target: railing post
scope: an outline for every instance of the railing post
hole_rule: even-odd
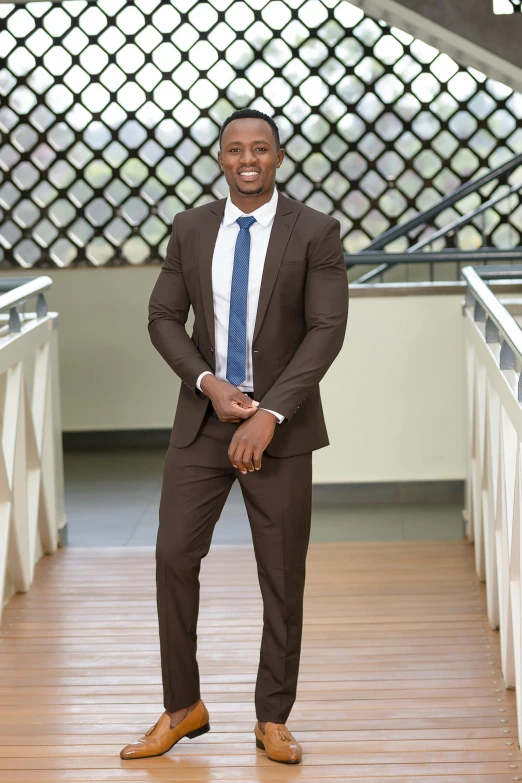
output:
[[[494,322],[489,318],[487,318],[486,323],[486,327],[485,334],[487,343],[499,343],[499,332],[498,328]]]
[[[501,370],[515,370],[515,356],[514,352],[510,346],[506,341],[503,341],[501,348],[500,355],[500,360],[499,365]]]
[[[21,321],[17,307],[11,307],[9,313],[8,329],[9,333],[21,333]]]

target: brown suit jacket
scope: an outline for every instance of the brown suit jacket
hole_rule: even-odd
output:
[[[287,418],[276,426],[274,436],[266,450],[271,456],[282,457],[306,453],[329,444],[320,397],[319,383],[340,350],[344,339],[348,309],[348,285],[338,220],[279,193],[277,209],[268,245],[262,279],[252,349],[254,392],[262,407],[277,411]],[[220,199],[176,215],[163,266],[150,298],[148,327],[152,343],[182,381],[170,443],[177,447],[186,447],[195,440],[210,400],[196,388],[196,379],[205,370],[215,371],[213,298],[211,272],[213,253],[226,199]],[[187,334],[185,325],[191,305],[195,316],[192,337]]]

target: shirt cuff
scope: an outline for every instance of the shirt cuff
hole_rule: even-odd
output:
[[[264,408],[260,408],[267,411],[271,413],[276,417],[278,424],[281,424],[284,420],[286,418],[282,415],[276,412],[269,409]]]
[[[209,371],[205,371],[199,375],[196,382],[196,386],[198,390],[202,392],[201,386],[200,384],[203,377],[208,374],[213,375],[213,373]]]

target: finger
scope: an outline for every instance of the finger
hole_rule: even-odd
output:
[[[244,452],[242,456],[242,462],[244,466],[249,473],[254,471],[253,455],[252,446],[251,446],[246,446]]]
[[[246,395],[240,392],[238,397],[233,398],[230,403],[232,408],[239,410],[244,411],[251,413],[259,408],[259,402],[250,398]]]
[[[242,455],[244,451],[244,447],[243,447],[238,443],[235,452],[233,456],[233,463],[234,467],[244,474],[246,473],[246,469],[242,463]]]
[[[249,408],[245,408],[238,406],[234,406],[234,415],[238,416],[243,420],[248,419],[256,413],[258,409],[257,407],[253,406]]]
[[[237,468],[236,454],[238,443],[234,436],[231,442],[228,450],[228,454],[230,461],[234,468]]]
[[[249,409],[254,406],[255,407],[260,404],[253,400],[247,395],[241,392],[238,392],[238,396],[234,397],[234,402],[236,402],[243,407]]]
[[[260,447],[256,447],[254,451],[253,457],[253,461],[255,469],[258,470],[261,468],[262,456],[263,451]]]
[[[221,421],[226,422],[239,422],[243,420],[239,418],[240,416],[240,408],[236,408],[232,410],[227,409],[223,411],[219,417]]]
[[[248,418],[249,413],[250,409],[248,411],[239,404],[232,402],[229,406],[224,414],[227,417],[232,417],[240,419]]]
[[[245,463],[248,459],[248,455],[245,445],[240,443],[236,451],[235,458],[235,464],[237,468],[242,474],[246,474],[248,471],[247,465]]]

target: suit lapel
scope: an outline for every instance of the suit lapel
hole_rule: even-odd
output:
[[[221,222],[223,217],[226,199],[222,199],[209,203],[208,208],[202,216],[200,229],[199,250],[199,262],[200,284],[204,312],[211,345],[215,346],[214,308],[213,303],[212,274],[212,263],[214,250]]]
[[[298,214],[298,205],[279,192],[277,209],[273,224],[267,249],[260,290],[253,340],[258,336],[268,306],[286,247]]]

